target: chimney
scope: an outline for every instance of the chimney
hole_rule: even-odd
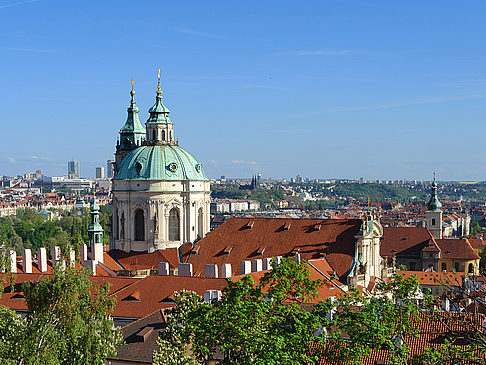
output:
[[[16,258],[17,258],[15,250],[9,250],[9,256],[10,258],[8,264],[10,266],[9,269],[11,273],[16,273],[17,271],[17,262]]]
[[[264,259],[263,260],[263,269],[264,271],[271,270],[272,270],[272,258],[266,258]]]
[[[84,264],[85,267],[91,272],[90,275],[96,275],[96,268],[97,262],[96,262],[93,260],[86,260]]]
[[[447,312],[451,311],[450,310],[450,302],[448,298],[447,297],[443,299],[442,300],[442,310],[443,310]]]
[[[221,277],[224,278],[228,278],[232,276],[232,269],[231,264],[227,263],[223,264],[222,265],[222,270]]]
[[[44,247],[40,247],[37,251],[38,268],[40,272],[44,273],[47,272],[48,268],[47,261],[47,257],[46,248]]]
[[[145,327],[141,330],[135,335],[134,336],[138,343],[139,342],[145,342],[149,337],[149,336],[153,331],[154,327],[147,327],[149,326]]]
[[[204,302],[208,302],[207,303],[214,301],[218,301],[220,300],[222,295],[221,291],[217,290],[206,290],[204,293]]]
[[[218,278],[218,266],[215,264],[206,264],[205,267],[205,277],[208,278]]]
[[[246,275],[251,273],[251,269],[252,265],[251,261],[242,261],[241,264],[241,270],[240,274],[242,275]]]
[[[301,257],[300,253],[296,253],[294,257],[295,262],[299,264],[301,263]]]
[[[95,243],[95,244],[91,246],[91,256],[92,260],[98,263],[98,262],[103,263],[103,244],[101,243]]]
[[[81,263],[85,264],[84,263],[88,260],[87,248],[87,245],[83,243],[80,247],[80,257]]]
[[[31,250],[29,249],[24,249],[23,252],[22,258],[23,272],[26,273],[32,273],[32,257]]]
[[[59,262],[61,259],[61,251],[59,246],[56,246],[52,247],[52,257],[53,265],[54,267],[54,262]]]
[[[263,270],[263,266],[262,259],[254,259],[253,262],[252,268],[252,272],[259,272]]]
[[[180,263],[178,267],[178,275],[181,276],[192,276],[193,274],[193,268],[191,263]]]
[[[74,267],[75,263],[75,253],[74,248],[73,248],[70,246],[67,247],[68,259],[68,263],[70,267]]]
[[[158,267],[158,275],[169,275],[169,264],[166,262],[159,262]]]

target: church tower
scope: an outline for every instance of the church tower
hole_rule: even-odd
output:
[[[205,236],[210,229],[210,181],[206,176],[202,166],[192,154],[180,147],[174,136],[174,124],[169,117],[170,110],[163,104],[159,70],[155,104],[149,110],[149,117],[143,129],[138,118],[138,109],[135,104],[132,82],[132,99],[127,120],[120,133],[120,142],[117,146],[116,161],[114,165],[115,173],[112,182],[113,206],[112,233],[110,248],[124,251],[151,252],[162,249],[177,247],[187,242],[192,242]]]
[[[133,78],[131,81],[132,88],[130,93],[131,97],[130,105],[127,109],[128,114],[126,122],[119,132],[119,139],[117,142],[115,157],[115,163],[119,163],[127,153],[141,145],[145,139],[145,130],[141,124],[139,118],[139,109],[137,106],[134,98],[135,92],[133,87],[134,83]]]
[[[437,194],[437,189],[436,174],[434,171],[434,179],[432,183],[431,193],[431,197],[427,205],[426,218],[426,226],[432,235],[436,239],[442,239],[442,211],[441,209],[442,205],[439,200]]]
[[[99,212],[100,208],[96,203],[96,197],[94,197],[93,202],[90,208],[91,219],[91,223],[88,229],[89,244],[92,248],[96,243],[103,243],[103,229],[99,222]]]

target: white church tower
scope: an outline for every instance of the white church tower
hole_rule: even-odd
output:
[[[442,211],[441,209],[442,205],[439,200],[437,196],[437,189],[436,174],[434,171],[434,179],[432,183],[431,197],[427,205],[426,218],[426,226],[427,228],[435,239],[442,239]]]
[[[174,125],[169,116],[170,110],[163,104],[159,73],[155,104],[150,108],[145,130],[141,126],[138,116],[138,108],[135,104],[133,86],[131,93],[132,98],[127,121],[120,132],[120,139],[117,144],[114,168],[115,172],[112,182],[113,203],[112,236],[110,242],[110,249],[116,249],[125,251],[152,252],[156,250],[179,246],[186,242],[192,242],[205,236],[210,229],[210,183],[203,170],[202,166],[193,155],[178,145],[178,141],[174,137]]]

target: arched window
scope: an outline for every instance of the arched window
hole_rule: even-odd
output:
[[[474,272],[474,267],[472,263],[471,262],[468,266],[468,273],[473,274]]]
[[[157,134],[156,130],[153,130],[153,139],[154,141],[157,140]]]
[[[174,208],[172,208],[169,213],[169,241],[179,241],[180,239],[180,224],[179,213],[178,209]]]
[[[162,129],[162,140],[165,141],[165,134],[166,134],[164,129],[163,131]]]
[[[198,213],[198,236],[199,238],[203,238],[204,230],[203,211],[203,209],[201,208],[199,208]]]
[[[135,226],[134,224],[135,231],[134,229],[135,235],[135,241],[143,241],[145,240],[145,236],[144,213],[142,209],[137,209],[135,213]]]

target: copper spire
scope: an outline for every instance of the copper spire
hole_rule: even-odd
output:
[[[131,81],[131,85],[132,87],[130,93],[130,94],[132,98],[132,101],[135,94],[134,87],[134,80],[132,77]]]
[[[158,94],[162,94],[160,79],[161,78],[160,73],[160,69],[158,69],[158,84],[156,93]]]

